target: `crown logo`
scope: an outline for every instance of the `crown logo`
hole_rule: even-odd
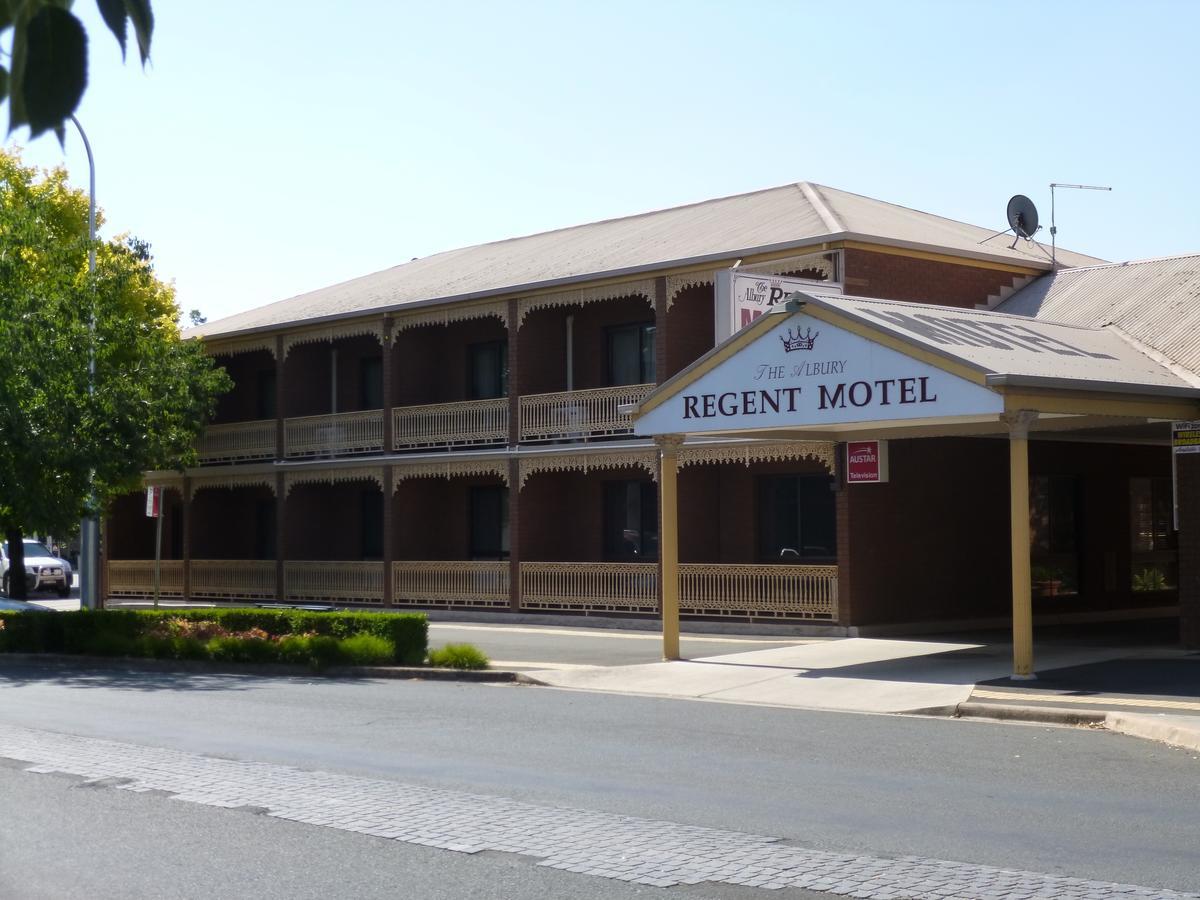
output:
[[[779,336],[780,339],[784,346],[786,352],[790,352],[794,350],[813,350],[815,341],[819,336],[820,332],[813,334],[811,327],[802,335],[797,333],[794,337],[790,328],[788,328],[787,337]]]

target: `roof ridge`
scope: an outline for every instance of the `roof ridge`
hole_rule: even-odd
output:
[[[1193,258],[1200,260],[1200,252],[1171,254],[1158,257],[1150,257],[1118,262],[1103,263],[1085,266],[1076,266],[1064,268],[1046,274],[1055,276],[1072,273],[1102,269],[1119,268],[1166,261]]]
[[[819,186],[805,180],[796,185],[817,214],[831,235],[847,231],[846,226],[827,203],[819,190]]]

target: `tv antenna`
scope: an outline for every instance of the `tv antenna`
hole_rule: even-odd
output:
[[[1098,186],[1078,184],[1056,183],[1050,183],[1052,216],[1050,232],[1052,239],[1052,249],[1051,256],[1052,266],[1056,266],[1056,236],[1057,230],[1055,222],[1055,188],[1061,188],[1100,191],[1112,191],[1112,186]]]

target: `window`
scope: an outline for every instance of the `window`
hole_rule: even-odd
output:
[[[1031,577],[1033,595],[1039,598],[1079,594],[1079,525],[1083,520],[1080,510],[1081,487],[1078,477],[1062,476],[1039,476],[1030,478]]]
[[[777,475],[757,478],[758,518],[758,549],[760,562],[831,562],[836,560],[836,511],[832,477],[823,475]]]
[[[657,486],[651,481],[609,481],[604,484],[603,533],[605,559],[611,561],[656,561],[658,557],[658,507]]]
[[[500,398],[506,396],[508,391],[507,348],[507,341],[494,341],[470,345],[468,349],[468,377],[469,399],[476,400]]]
[[[381,409],[383,405],[382,357],[363,357],[359,363],[359,391],[360,409],[365,410]]]
[[[383,554],[383,494],[377,490],[364,490],[360,495],[362,560],[382,559]]]
[[[255,505],[254,517],[255,539],[255,551],[254,558],[258,560],[267,560],[276,558],[276,519],[277,503],[274,498],[258,500]]]
[[[1174,589],[1177,585],[1177,548],[1176,535],[1173,529],[1173,505],[1171,478],[1132,478],[1130,482],[1131,578],[1131,588],[1136,592],[1148,592]]]
[[[276,417],[276,370],[266,370],[258,372],[257,379],[257,419],[271,419]]]
[[[648,323],[615,327],[606,330],[608,379],[608,385],[647,384],[655,383],[655,325]]]
[[[496,486],[478,486],[470,489],[470,559],[490,560],[507,559],[510,553],[509,541],[508,500],[507,489]]]

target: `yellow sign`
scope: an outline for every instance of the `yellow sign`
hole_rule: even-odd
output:
[[[1184,421],[1172,423],[1172,444],[1175,454],[1181,454],[1200,453],[1200,421]]]

